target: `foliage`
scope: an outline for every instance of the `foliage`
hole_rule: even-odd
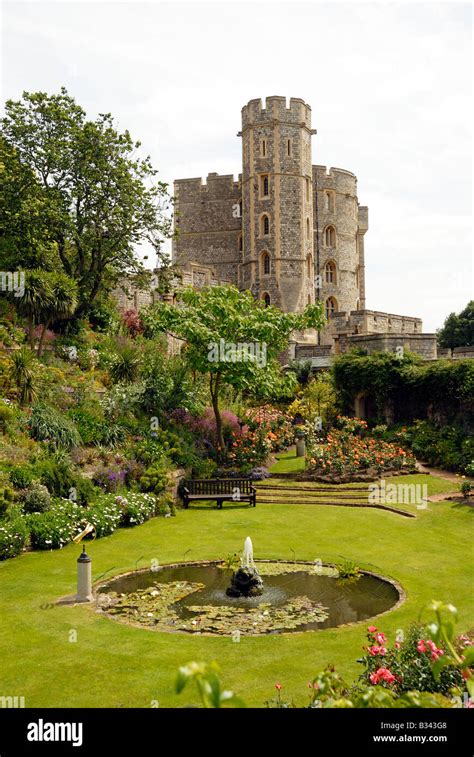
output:
[[[243,701],[236,696],[232,691],[222,689],[220,679],[218,674],[219,669],[216,663],[207,664],[202,663],[191,662],[186,665],[179,668],[178,675],[176,681],[176,691],[178,694],[182,692],[189,682],[194,681],[196,685],[202,706],[206,708],[239,707],[245,707]]]
[[[288,414],[294,417],[298,416],[314,426],[318,422],[319,427],[326,426],[331,423],[335,414],[335,398],[331,375],[325,372],[308,381],[303,390],[298,393],[297,397],[289,407]]]
[[[165,490],[168,484],[168,467],[165,460],[157,460],[148,466],[139,480],[139,485],[141,490],[147,492],[152,492],[155,494],[159,494]]]
[[[453,422],[457,417],[463,425],[471,424],[474,411],[473,403],[474,391],[474,365],[472,360],[450,360],[422,361],[419,357],[406,353],[401,358],[392,353],[374,353],[369,356],[352,352],[338,357],[333,363],[333,373],[338,403],[344,411],[350,411],[355,396],[361,393],[374,403],[375,420],[383,419],[386,408],[391,407],[395,413],[395,420],[405,420],[431,418],[441,425]]]
[[[112,534],[119,526],[122,519],[123,511],[120,498],[112,494],[105,494],[98,497],[96,501],[88,507],[85,516],[87,521],[95,527],[95,534],[98,538]]]
[[[446,319],[443,326],[437,331],[438,345],[443,348],[453,348],[463,346],[474,346],[474,300],[471,300],[460,314],[451,313]]]
[[[47,441],[54,447],[66,449],[79,445],[81,441],[80,436],[73,421],[62,413],[46,405],[37,404],[33,406],[29,424],[31,437],[39,441]]]
[[[158,505],[156,497],[151,494],[131,492],[127,492],[126,496],[117,496],[116,499],[122,508],[121,525],[126,526],[133,526],[141,524],[156,514]]]
[[[237,390],[263,397],[267,396],[290,381],[289,377],[283,377],[276,357],[286,347],[290,333],[296,329],[321,326],[323,322],[322,305],[308,306],[303,314],[285,313],[274,307],[265,307],[254,299],[250,292],[241,292],[233,286],[214,286],[197,290],[187,288],[181,291],[179,307],[162,302],[149,309],[144,315],[144,322],[151,333],[171,333],[184,342],[186,357],[192,370],[209,375],[209,384],[213,409],[216,420],[218,445],[221,450],[225,447],[219,403],[221,387],[228,384]],[[252,350],[242,350],[241,345],[251,346]]]
[[[22,497],[23,507],[24,512],[28,513],[37,512],[43,512],[50,508],[51,496],[46,486],[45,486],[36,480],[32,482],[31,486],[27,489],[25,491]]]
[[[11,369],[13,378],[17,391],[18,401],[20,405],[32,404],[36,396],[35,375],[35,369],[37,364],[33,353],[24,346],[14,352],[10,357]]]
[[[114,357],[110,369],[110,374],[114,383],[121,383],[130,384],[138,377],[140,368],[141,358],[138,350],[130,345],[125,345]]]
[[[454,637],[454,622],[456,611],[452,606],[433,601],[429,609],[437,613],[437,623],[424,626],[419,623],[412,625],[405,634],[399,634],[399,640],[390,645],[386,635],[374,626],[368,626],[366,656],[358,661],[364,665],[364,671],[360,678],[365,684],[379,685],[389,689],[398,695],[414,690],[440,694],[447,696],[462,693],[468,687],[472,696],[473,691],[471,675],[468,670],[474,659],[474,650],[468,637],[462,637],[468,641],[456,641]],[[462,671],[468,671],[467,683]],[[444,616],[451,615],[451,619]]]
[[[132,339],[137,337],[139,334],[143,333],[143,325],[140,318],[139,313],[134,309],[130,309],[125,311],[122,315],[122,321],[128,333]]]
[[[132,140],[128,132],[118,133],[110,114],[100,114],[94,121],[86,120],[86,114],[63,87],[57,95],[49,95],[43,92],[24,93],[21,101],[7,100],[2,121],[2,137],[11,167],[7,174],[8,183],[0,201],[5,206],[4,235],[12,241],[10,245],[12,269],[19,269],[21,246],[19,233],[24,226],[30,231],[29,258],[31,267],[41,263],[53,270],[60,270],[77,283],[79,294],[75,317],[82,317],[99,295],[111,288],[121,274],[144,271],[133,249],[142,242],[149,242],[166,265],[160,242],[170,235],[171,221],[165,214],[170,202],[165,184],[157,180],[149,158],[136,158],[136,152],[140,145]],[[41,223],[34,225],[27,219],[33,210],[42,214]],[[27,194],[23,189],[25,175],[32,190]],[[21,204],[17,200],[17,193],[26,199]]]
[[[30,530],[32,546],[36,549],[51,549],[60,548],[69,542],[79,530],[83,509],[76,503],[68,499],[54,499],[49,510],[42,512],[35,512],[25,517]]]
[[[126,432],[124,427],[117,423],[107,421],[102,418],[95,417],[93,414],[81,409],[75,409],[71,411],[70,416],[76,427],[80,435],[83,444],[87,445],[91,444],[109,446],[113,446],[124,440]]]
[[[310,478],[322,476],[345,477],[352,478],[356,476],[365,474],[374,478],[384,472],[395,470],[408,472],[416,470],[416,461],[414,457],[400,446],[371,438],[362,438],[344,430],[333,429],[327,436],[327,443],[314,449],[305,473],[304,478]]]
[[[359,578],[361,574],[359,568],[353,560],[346,559],[341,563],[336,565],[338,573],[338,578],[342,580],[355,580]]]
[[[246,469],[262,465],[266,460],[272,448],[272,440],[266,428],[260,428],[254,431],[250,431],[240,434],[233,434],[233,441],[227,454],[227,458],[230,464],[236,465],[241,469]]]
[[[470,464],[474,457],[474,438],[460,426],[452,423],[441,427],[437,424],[427,421],[417,421],[412,425],[405,426],[401,428],[397,427],[387,433],[388,438],[393,438],[410,447],[415,456],[430,465],[448,470],[461,471],[465,470],[468,474]]]
[[[465,496],[469,496],[471,492],[474,487],[472,482],[467,480],[465,480],[461,482],[460,489],[461,493]]]
[[[4,560],[18,555],[22,550],[27,540],[29,532],[25,520],[20,514],[15,512],[11,517],[4,518],[0,520],[0,560]]]

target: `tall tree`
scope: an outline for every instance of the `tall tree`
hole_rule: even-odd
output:
[[[260,396],[267,396],[281,388],[284,382],[278,357],[287,346],[291,332],[308,328],[320,329],[324,323],[321,303],[307,307],[303,313],[285,313],[274,307],[265,307],[248,292],[241,292],[233,286],[215,286],[198,290],[187,288],[180,293],[178,307],[162,302],[155,304],[143,317],[148,333],[165,332],[183,342],[183,349],[192,370],[208,375],[211,400],[214,412],[219,447],[224,448],[224,443],[219,401],[221,388],[226,384],[241,391]],[[294,373],[287,375],[287,380],[295,382]]]
[[[467,304],[467,305],[459,314],[451,313],[446,319],[442,328],[437,331],[438,343],[441,348],[453,348],[461,346],[474,346],[474,299]]]
[[[111,114],[101,114],[93,121],[87,119],[84,111],[63,87],[57,95],[49,95],[43,92],[25,93],[20,101],[7,101],[1,125],[1,137],[17,157],[23,170],[33,177],[43,191],[42,198],[47,207],[47,228],[60,268],[78,284],[78,301],[73,315],[82,317],[101,292],[111,289],[121,275],[143,273],[143,267],[136,254],[136,247],[145,242],[150,243],[158,257],[166,264],[162,241],[171,235],[171,220],[168,214],[171,200],[167,192],[167,185],[157,179],[157,171],[153,168],[149,157],[137,157],[141,143],[133,141],[128,131],[117,132]],[[11,228],[6,228],[3,233],[8,236]],[[25,264],[17,259],[18,268]]]

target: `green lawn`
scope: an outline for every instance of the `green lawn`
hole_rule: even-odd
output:
[[[296,457],[296,453],[294,449],[292,450],[283,452],[276,454],[277,462],[271,467],[271,471],[273,474],[293,472],[303,470],[305,466],[305,457]]]
[[[274,684],[281,681],[285,694],[304,704],[308,679],[330,661],[350,679],[358,674],[357,657],[361,655],[367,621],[343,628],[300,634],[246,638],[235,644],[230,638],[164,634],[126,626],[96,614],[92,606],[48,606],[74,590],[78,546],[71,545],[60,551],[31,553],[0,563],[0,608],[1,694],[25,696],[27,707],[79,706],[148,707],[154,699],[164,706],[179,706],[196,698],[193,691],[177,697],[173,689],[177,666],[191,660],[219,661],[225,685],[242,695],[248,704],[260,706],[274,694]],[[341,555],[378,572],[395,577],[404,587],[408,598],[401,607],[376,621],[393,638],[395,631],[417,618],[427,602],[434,598],[454,603],[460,610],[460,632],[473,626],[472,600],[472,509],[438,501],[412,519],[379,510],[297,505],[261,505],[251,508],[228,504],[220,511],[209,509],[179,511],[177,518],[158,518],[132,530],[122,529],[87,546],[92,559],[94,580],[106,571],[111,575],[147,565],[154,558],[163,563],[184,559],[219,558],[240,549],[246,536],[252,536],[256,557],[340,561]],[[430,492],[438,490],[440,480],[428,477]],[[77,632],[77,642],[70,641],[71,631]]]

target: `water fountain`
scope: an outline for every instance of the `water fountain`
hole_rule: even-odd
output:
[[[123,622],[159,631],[220,635],[232,635],[236,630],[245,635],[256,635],[307,631],[335,627],[375,616],[403,602],[403,590],[392,581],[362,570],[355,581],[341,582],[337,567],[302,561],[262,560],[254,563],[252,540],[247,536],[239,566],[234,570],[229,587],[229,573],[225,561],[206,561],[165,565],[157,571],[153,569],[138,570],[110,579],[97,587],[98,611]]]
[[[254,597],[263,594],[263,583],[262,579],[254,565],[253,556],[253,546],[250,537],[246,537],[244,545],[244,550],[241,559],[241,566],[232,574],[231,584],[226,591],[227,596],[236,598],[243,597]]]

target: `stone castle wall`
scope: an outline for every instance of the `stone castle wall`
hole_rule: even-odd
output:
[[[242,219],[238,214],[242,195],[240,181],[235,181],[233,176],[210,173],[205,184],[201,178],[176,180],[174,184],[175,200],[175,225],[178,237],[173,241],[173,262],[180,267],[192,262],[212,267],[218,279],[238,283],[239,241],[242,231]]]

